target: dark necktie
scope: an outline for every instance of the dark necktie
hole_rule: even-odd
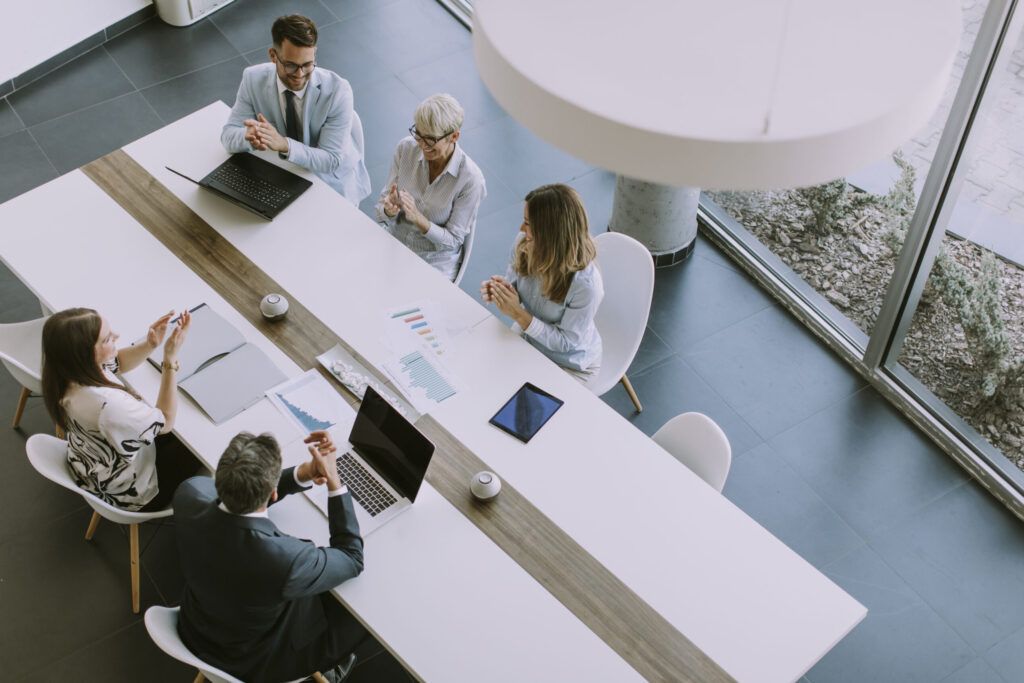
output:
[[[294,104],[295,93],[287,89],[284,92],[285,97],[286,111],[286,137],[301,142],[303,141],[298,119]]]

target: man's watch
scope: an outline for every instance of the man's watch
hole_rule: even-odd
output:
[[[178,360],[174,360],[173,362],[169,362],[166,360],[161,361],[161,369],[165,371],[170,370],[176,372],[180,370],[180,365]]]

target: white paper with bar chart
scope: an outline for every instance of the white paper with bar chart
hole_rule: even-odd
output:
[[[385,370],[396,383],[418,412],[427,415],[433,407],[457,394],[458,387],[453,375],[442,365],[439,358],[420,348],[411,348],[407,352],[398,354],[395,359],[385,364]]]

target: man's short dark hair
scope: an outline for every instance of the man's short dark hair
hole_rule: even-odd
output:
[[[272,38],[274,47],[281,48],[284,39],[288,39],[291,43],[299,47],[316,47],[318,35],[314,22],[309,18],[299,15],[288,15],[277,18],[272,26]]]
[[[221,457],[216,470],[215,485],[220,501],[234,514],[247,514],[255,511],[268,503],[272,492],[279,481],[282,464],[279,446],[275,438],[270,434],[253,435],[247,432],[242,432],[234,437]]]

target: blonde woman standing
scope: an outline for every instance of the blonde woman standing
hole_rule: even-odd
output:
[[[463,108],[453,96],[438,94],[427,98],[416,109],[410,135],[398,142],[388,178],[376,207],[378,222],[393,236],[451,280],[455,279],[462,261],[465,243],[475,225],[480,204],[486,195],[486,186],[481,170],[458,145],[464,116]]]
[[[568,185],[556,184],[539,187],[526,195],[523,221],[505,278],[497,275],[482,283],[481,294],[484,301],[495,304],[499,310],[514,321],[513,328],[522,333],[528,341],[561,367],[585,384],[595,376],[601,362],[602,341],[593,319],[604,295],[602,279],[596,263],[596,248],[590,236],[586,212],[578,193]]]

